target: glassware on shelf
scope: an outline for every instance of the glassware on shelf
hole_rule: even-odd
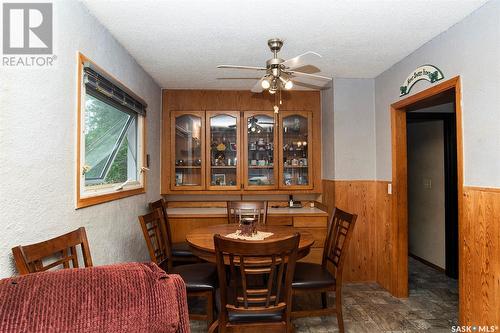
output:
[[[309,119],[305,115],[294,114],[289,116],[284,116],[282,121],[283,155],[283,185],[288,186],[309,186]]]
[[[210,186],[221,186],[225,187],[236,186],[238,181],[237,176],[238,150],[238,123],[236,115],[226,114],[216,114],[208,118],[209,126],[209,139],[210,144],[209,155],[210,167],[209,178]]]
[[[251,116],[246,118],[246,123],[247,153],[247,185],[256,187],[263,186],[272,186],[276,184],[275,175],[274,162],[275,158],[274,154],[275,136],[275,123],[273,115],[260,114]]]
[[[192,186],[202,186],[202,176],[203,178],[202,167],[202,117],[192,114],[183,114],[175,117],[174,157],[175,165],[175,187]]]

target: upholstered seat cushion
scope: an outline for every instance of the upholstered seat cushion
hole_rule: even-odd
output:
[[[214,290],[217,286],[217,276],[216,265],[209,263],[202,263],[198,264],[181,265],[174,267],[170,273],[180,275],[185,282],[187,291],[203,291]]]
[[[241,313],[228,311],[229,322],[233,323],[266,322],[279,322],[283,320],[283,311],[279,312],[259,313],[260,314]]]
[[[180,243],[174,243],[172,246],[172,253],[174,257],[192,257],[194,256],[188,243],[186,242],[182,242]]]
[[[292,288],[298,289],[303,288],[325,288],[335,286],[335,279],[329,271],[318,264],[302,262],[297,262],[296,265],[293,282],[292,283]]]

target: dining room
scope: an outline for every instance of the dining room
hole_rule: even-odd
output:
[[[500,332],[500,181],[499,102],[500,0],[375,1],[292,1],[277,3],[267,1],[49,0],[27,3],[2,0],[2,56],[0,79],[0,332],[436,332]]]

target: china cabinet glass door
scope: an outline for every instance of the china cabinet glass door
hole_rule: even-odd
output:
[[[276,120],[273,112],[245,112],[244,121],[244,143],[243,148],[245,153],[244,164],[244,183],[245,189],[257,190],[276,189],[278,183],[277,150],[275,149],[277,141]]]
[[[205,157],[204,144],[204,112],[195,112],[173,111],[171,119],[171,151],[173,155],[172,162],[172,189],[177,190],[199,190],[204,189],[205,185],[204,161]]]
[[[281,129],[280,127],[281,139],[282,156],[280,160],[280,188],[301,189],[308,189],[312,188],[312,175],[311,171],[312,163],[312,128],[311,130],[312,121],[311,112],[283,112],[280,116]]]
[[[233,190],[240,189],[240,170],[239,166],[240,160],[239,152],[240,138],[240,112],[207,112],[207,150],[209,158],[206,160],[209,164],[207,175],[207,187],[212,190]]]

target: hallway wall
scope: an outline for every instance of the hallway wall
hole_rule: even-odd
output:
[[[417,256],[445,270],[445,181],[443,121],[439,120],[410,122],[407,125],[408,187],[408,233],[409,253]]]
[[[500,325],[500,267],[498,256],[500,249],[500,209],[498,205],[500,186],[500,137],[497,132],[500,127],[500,118],[497,111],[500,104],[500,68],[497,64],[500,57],[500,1],[490,1],[463,20],[425,44],[408,56],[375,78],[376,146],[376,179],[390,181],[392,177],[391,162],[391,125],[389,108],[391,104],[399,100],[399,87],[411,71],[424,64],[434,64],[443,71],[445,80],[460,75],[462,88],[463,136],[464,193],[461,216],[459,252],[461,256],[460,263],[460,320],[463,325]],[[428,81],[420,81],[415,84],[410,96],[432,86]],[[390,252],[382,252],[378,256],[391,256]],[[397,232],[397,226],[392,225],[393,232]]]

